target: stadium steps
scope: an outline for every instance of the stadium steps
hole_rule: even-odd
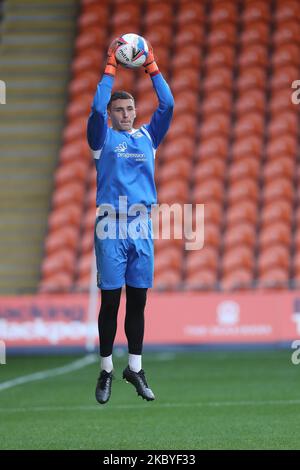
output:
[[[79,0],[43,0],[27,0],[25,9],[23,0],[11,0],[4,3],[0,47],[0,78],[6,82],[6,105],[0,105],[0,214],[1,218],[0,231],[0,294],[14,294],[35,292],[39,280],[41,259],[43,255],[43,243],[47,227],[47,219],[53,184],[53,172],[57,163],[58,153],[61,143],[61,136],[65,118],[66,93],[72,56]]]

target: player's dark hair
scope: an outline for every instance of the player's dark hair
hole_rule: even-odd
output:
[[[125,91],[117,91],[112,94],[109,102],[107,107],[110,109],[112,102],[118,99],[130,99],[134,101],[134,97],[129,93]]]

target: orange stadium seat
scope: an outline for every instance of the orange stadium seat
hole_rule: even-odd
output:
[[[261,67],[249,67],[241,70],[238,78],[236,83],[236,87],[239,93],[245,92],[251,89],[260,90],[264,90],[266,85],[266,70]]]
[[[80,204],[83,200],[85,189],[83,184],[79,182],[71,182],[73,183],[68,183],[61,187],[56,189],[53,195],[52,201],[53,207],[57,208],[70,203],[74,201]]]
[[[63,248],[65,249],[61,249],[50,255],[45,257],[42,266],[42,275],[44,279],[45,279],[51,275],[56,274],[60,272],[66,272],[73,273],[74,271],[76,254],[74,249]]]
[[[269,41],[269,25],[262,21],[258,21],[256,22],[252,22],[248,24],[245,24],[242,32],[240,38],[241,46],[245,47],[256,44],[261,45],[268,45]]]
[[[298,67],[293,65],[287,65],[289,66],[281,67],[279,68],[274,70],[272,75],[271,82],[271,87],[273,92],[275,92],[281,89],[286,88],[290,89],[291,87],[291,83],[295,80],[299,79],[299,74]]]
[[[294,237],[294,246],[298,253],[300,250],[300,230],[299,223],[298,225],[295,232]]]
[[[157,180],[160,185],[168,181],[179,180],[187,181],[191,175],[191,171],[192,167],[190,159],[186,159],[182,158],[184,159],[179,159],[172,162],[163,164],[159,169],[157,173]]]
[[[183,248],[183,240],[181,239],[175,239],[173,238],[169,239],[165,239],[161,238],[161,233],[159,233],[159,238],[156,238],[154,241],[154,250],[156,255],[160,253],[161,251],[166,249],[170,247],[171,246],[181,247],[182,250]]]
[[[190,0],[189,1],[182,3],[176,16],[177,21],[178,25],[181,25],[185,27],[191,23],[203,23],[205,19],[204,6],[202,3],[196,3]]]
[[[241,116],[236,122],[234,128],[234,135],[236,139],[237,139],[253,135],[258,135],[256,136],[262,137],[264,130],[264,117],[262,113],[254,112]]]
[[[82,255],[87,253],[91,253],[93,249],[94,237],[94,233],[92,229],[86,230],[88,229],[86,229],[80,240],[80,251]]]
[[[246,5],[242,14],[242,20],[244,24],[248,24],[250,23],[263,21],[267,24],[270,20],[271,16],[270,8],[270,4],[268,2],[254,1]]]
[[[221,241],[220,227],[217,225],[211,222],[205,222],[204,227],[204,245],[205,247],[212,246],[212,247],[219,248]]]
[[[176,272],[172,269],[168,269],[159,273],[154,278],[154,287],[158,289],[166,289],[175,290],[179,288],[181,284],[181,274],[180,272]]]
[[[288,44],[288,43],[281,46],[274,50],[272,57],[272,64],[274,69],[285,67],[290,65],[299,67],[300,63],[300,48],[299,44]]]
[[[275,16],[277,22],[285,22],[291,20],[297,19],[300,20],[299,4],[297,0],[286,0],[282,1],[278,1]]]
[[[229,68],[218,67],[214,69],[209,69],[208,73],[205,78],[203,82],[203,89],[205,94],[210,93],[217,89],[224,89],[231,90],[233,85],[232,72]]]
[[[165,24],[159,24],[161,25],[156,25],[151,27],[151,28],[146,29],[145,33],[145,37],[149,40],[155,51],[156,46],[160,46],[163,44],[170,44],[172,40],[172,30],[170,26]]]
[[[261,213],[261,222],[262,228],[272,224],[276,222],[283,222],[291,225],[292,219],[292,207],[291,202],[284,199],[279,199],[274,202],[270,200],[269,204],[263,206]]]
[[[278,24],[276,29],[273,35],[273,43],[275,47],[279,47],[284,44],[300,44],[300,34],[299,23],[295,20],[287,21],[282,24]]]
[[[283,222],[277,222],[267,226],[260,231],[259,239],[259,243],[260,249],[264,249],[276,245],[280,244],[284,245],[289,246],[291,242],[291,229],[290,225]]]
[[[207,41],[207,45],[211,48],[213,48],[224,45],[235,45],[237,37],[236,30],[236,26],[231,23],[221,23],[212,28],[208,36]]]
[[[228,138],[230,126],[230,118],[227,113],[219,112],[221,113],[216,113],[203,119],[202,123],[199,128],[199,135],[201,140],[208,139],[213,136],[222,135]]]
[[[195,114],[197,111],[199,107],[198,98],[196,94],[191,90],[183,90],[176,93],[174,93],[174,99],[176,104],[175,107],[175,115],[177,114],[186,113],[190,113]]]
[[[205,204],[204,211],[204,220],[205,224],[210,223],[214,225],[220,225],[222,221],[223,213],[222,206],[222,202],[210,201],[209,201]],[[193,217],[193,221],[194,219],[196,217]]]
[[[255,202],[251,200],[245,200],[240,202],[238,201],[233,205],[228,207],[226,214],[226,218],[227,228],[232,227],[239,224],[243,222],[248,222],[254,226],[256,225],[257,217],[257,206]]]
[[[180,69],[175,71],[172,77],[171,83],[170,85],[172,90],[175,94],[181,91],[191,90],[198,93],[200,85],[199,74],[197,69],[190,67],[183,70]]]
[[[208,180],[199,183],[193,190],[192,196],[194,203],[204,204],[212,200],[220,202],[224,197],[224,185],[222,181],[218,178],[213,177],[206,179]]]
[[[256,242],[256,238],[255,227],[252,223],[248,222],[243,222],[228,228],[225,232],[223,236],[223,242],[225,250],[228,250],[235,247],[244,245],[253,248]]]
[[[75,76],[70,83],[69,88],[69,92],[72,96],[72,98],[83,93],[90,93],[88,92],[94,93],[96,92],[96,88],[99,81],[99,73],[92,70],[88,70],[87,72],[83,72],[80,74]],[[93,103],[90,103],[90,107],[91,105]]]
[[[211,137],[207,139],[200,143],[200,145],[196,151],[196,156],[198,161],[215,157],[226,160],[228,153],[228,141],[225,137],[221,136]]]
[[[88,6],[89,8],[84,9],[80,15],[78,20],[78,24],[79,30],[86,30],[93,26],[97,27],[98,26],[105,27],[108,22],[108,17],[109,11],[107,5],[96,4]]]
[[[202,106],[202,113],[205,118],[213,114],[220,113],[224,113],[224,112],[229,114],[232,108],[232,97],[230,92],[226,90],[220,90],[218,91],[214,91],[204,98]]]
[[[296,112],[290,111],[284,111],[276,116],[269,122],[268,129],[268,134],[270,138],[275,138],[279,136],[279,135],[290,134],[294,136],[297,134],[298,127],[297,116]]]
[[[186,262],[185,267],[186,275],[189,276],[204,269],[209,269],[216,272],[218,265],[218,250],[214,247],[210,246],[206,247],[206,246],[201,250],[187,251],[186,258]]]
[[[56,274],[50,276],[40,282],[39,287],[39,293],[55,293],[70,292],[73,282],[73,276],[71,273],[62,271]]]
[[[292,181],[290,179],[281,177],[274,180],[264,185],[263,194],[263,200],[264,204],[268,204],[277,200],[286,200],[292,202],[294,198],[294,190]]]
[[[90,186],[87,191],[85,197],[85,201],[88,207],[95,207],[96,197],[96,183],[95,181],[94,185]]]
[[[207,269],[203,269],[187,275],[185,279],[185,287],[188,289],[197,289],[206,291],[207,290],[214,290],[217,286],[217,274],[215,270]]]
[[[226,291],[239,290],[251,289],[253,286],[253,275],[252,271],[244,268],[238,268],[235,270],[230,272],[223,277],[221,281],[221,286],[222,290]]]
[[[268,142],[266,149],[266,153],[268,160],[274,160],[283,156],[290,159],[295,160],[297,156],[297,137],[289,135],[284,135],[273,139]]]
[[[263,143],[262,138],[255,135],[251,135],[240,138],[236,140],[232,147],[232,155],[234,160],[238,161],[250,156],[255,159],[260,160],[262,152],[262,145]]]
[[[70,102],[66,109],[66,115],[69,121],[69,122],[74,121],[78,118],[83,116],[87,119],[90,113],[91,109],[91,105],[93,101],[93,95],[91,92],[90,94],[86,93],[82,93],[81,95],[74,98]]]
[[[82,206],[75,202],[71,201],[70,203],[66,205],[51,211],[48,220],[48,228],[51,232],[59,229],[66,226],[79,226],[81,221],[82,213]]]
[[[234,63],[235,57],[235,51],[233,46],[223,45],[212,49],[206,58],[205,63],[207,69],[218,67],[225,67],[232,68]]]
[[[130,23],[137,24],[139,23],[141,14],[139,3],[127,2],[125,4],[120,6],[116,5],[115,6],[114,12],[110,19],[112,26],[115,32],[117,28],[127,28]]]
[[[260,44],[254,44],[243,48],[239,56],[238,62],[241,69],[252,67],[266,67],[268,60],[268,55],[267,46]]]
[[[99,24],[89,27],[88,29],[84,29],[77,37],[75,43],[75,50],[78,54],[82,51],[91,47],[103,47],[107,42],[107,38],[105,28],[103,28]]]
[[[288,288],[289,276],[288,270],[280,268],[275,268],[267,271],[259,277],[258,283],[258,287],[264,289],[284,289]]]
[[[62,163],[72,162],[77,159],[89,159],[90,161],[91,155],[91,151],[89,148],[87,141],[85,139],[83,140],[76,140],[63,145],[60,152],[60,156],[59,160],[61,164]]]
[[[148,28],[150,28],[156,25],[165,24],[170,24],[173,19],[173,11],[171,3],[162,3],[159,5],[147,4],[147,9],[144,21]]]
[[[94,228],[96,216],[96,210],[94,202],[92,205],[88,207],[88,208],[85,212],[83,219],[83,225],[84,229],[88,232],[92,232]]]
[[[199,48],[203,44],[205,36],[204,32],[204,28],[202,24],[198,23],[193,23],[185,25],[179,26],[177,33],[174,38],[174,42],[176,49],[183,47],[187,45],[197,45]]]
[[[266,99],[265,94],[263,90],[257,90],[253,89],[248,92],[244,92],[237,98],[236,103],[236,112],[239,117],[247,114],[251,112],[265,112]]]
[[[236,161],[231,163],[229,171],[229,181],[232,183],[248,177],[248,178],[252,178],[256,181],[259,175],[260,165],[259,161],[250,157],[246,157],[241,160]]]
[[[292,159],[283,156],[269,162],[264,165],[263,174],[265,182],[266,183],[270,182],[278,178],[283,177],[292,180],[295,170],[295,163]]]
[[[108,36],[109,40],[108,38],[107,46],[111,43],[114,38],[119,37],[124,34],[124,30],[127,31],[134,31],[138,33],[139,33],[140,29],[140,22],[138,18],[136,18],[132,17],[129,22],[123,23],[121,22],[116,25],[113,25],[112,27],[110,36]]]
[[[63,135],[64,142],[67,143],[73,141],[77,139],[82,139],[82,140],[86,138],[86,132],[87,120],[86,116],[80,116],[73,120],[74,121],[68,123],[66,127],[64,128]]]
[[[229,250],[224,253],[222,261],[222,267],[223,277],[228,274],[238,269],[246,269],[252,271],[254,267],[254,258],[253,251],[250,247],[246,246],[239,246]]]
[[[289,246],[281,245],[277,245],[266,248],[260,252],[258,260],[258,269],[259,275],[263,275],[263,274],[271,269],[278,268],[282,268],[287,270],[289,268],[290,260]]]
[[[158,107],[158,103],[156,99],[157,98],[153,96],[153,91],[146,93],[145,94],[145,95],[137,100],[136,101],[137,116],[144,122],[146,122],[145,117],[153,114],[157,107]],[[128,89],[125,87],[121,87],[119,88]]]
[[[271,115],[271,119],[272,119],[280,115],[284,112],[295,112],[295,106],[292,102],[291,97],[291,89],[283,89],[279,91],[276,91],[278,92],[272,94],[269,104],[269,107]]]
[[[76,75],[88,71],[99,71],[103,67],[104,59],[104,51],[100,48],[91,47],[86,49],[76,56],[72,63],[71,68],[73,74]]]
[[[175,138],[171,141],[166,143],[161,150],[160,159],[163,162],[169,162],[184,158],[185,159],[190,159],[193,157],[195,149],[195,143],[194,138],[182,135],[179,138]]]
[[[75,160],[74,162],[70,162],[66,164],[59,166],[55,173],[54,178],[56,188],[57,187],[62,186],[70,182],[76,181],[83,182],[86,180],[87,173],[89,165],[87,160]]]
[[[58,251],[63,248],[68,248],[75,250],[78,244],[79,238],[79,229],[73,226],[64,226],[58,230],[48,233],[45,243],[45,251],[47,255],[49,255]]]
[[[120,68],[120,69],[116,75],[116,76],[114,84],[114,90],[125,90],[129,92],[133,92],[134,86],[134,75],[131,70],[131,72]]]
[[[77,275],[79,278],[83,278],[91,273],[92,262],[94,258],[92,251],[88,251],[90,252],[85,253],[81,256],[79,261],[77,265]]]
[[[193,174],[194,181],[196,185],[206,182],[207,179],[215,178],[219,178],[220,180],[224,179],[225,170],[226,166],[225,161],[217,157],[212,157],[208,159],[203,161],[200,159],[195,168]]]
[[[182,180],[178,181],[174,181],[168,182],[160,186],[158,192],[158,196],[160,203],[167,203],[172,204],[173,202],[180,203],[187,203],[189,198],[188,196],[189,190],[187,182]]]
[[[181,270],[183,254],[180,247],[170,246],[169,248],[160,251],[158,255],[155,259],[155,275],[159,274],[167,269],[171,269],[176,272],[180,272]]]
[[[221,24],[229,22],[236,23],[237,21],[237,11],[236,4],[232,2],[225,1],[223,2],[214,4],[211,10],[209,19],[211,24],[215,25],[217,24]]]
[[[180,48],[174,56],[171,62],[173,73],[175,73],[177,68],[182,73],[185,68],[189,67],[194,68],[198,70],[201,64],[201,51],[197,45],[191,45]]]
[[[173,120],[170,128],[167,135],[166,139],[168,142],[172,141],[180,136],[187,136],[193,138],[195,138],[197,126],[197,117],[194,115],[186,113],[179,116],[177,115]]]

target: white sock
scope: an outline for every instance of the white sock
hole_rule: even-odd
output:
[[[128,360],[129,367],[132,371],[137,372],[139,372],[142,368],[142,357],[141,355],[129,354],[129,362]]]
[[[113,368],[112,354],[111,356],[103,357],[101,355],[101,370],[104,370],[109,373],[112,372]]]

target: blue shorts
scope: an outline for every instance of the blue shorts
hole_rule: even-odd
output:
[[[135,235],[130,232],[130,225],[134,219],[133,217],[128,217],[127,222],[117,219],[110,223],[110,228],[115,229],[116,237],[112,236],[105,238],[103,236],[103,224],[101,230],[98,224],[103,222],[103,217],[96,217],[94,237],[97,268],[97,284],[100,289],[108,290],[119,288],[126,284],[132,287],[143,288],[149,288],[153,286],[154,266],[154,249],[152,219],[147,217],[142,223],[135,224]],[[144,238],[135,236],[142,230]]]

